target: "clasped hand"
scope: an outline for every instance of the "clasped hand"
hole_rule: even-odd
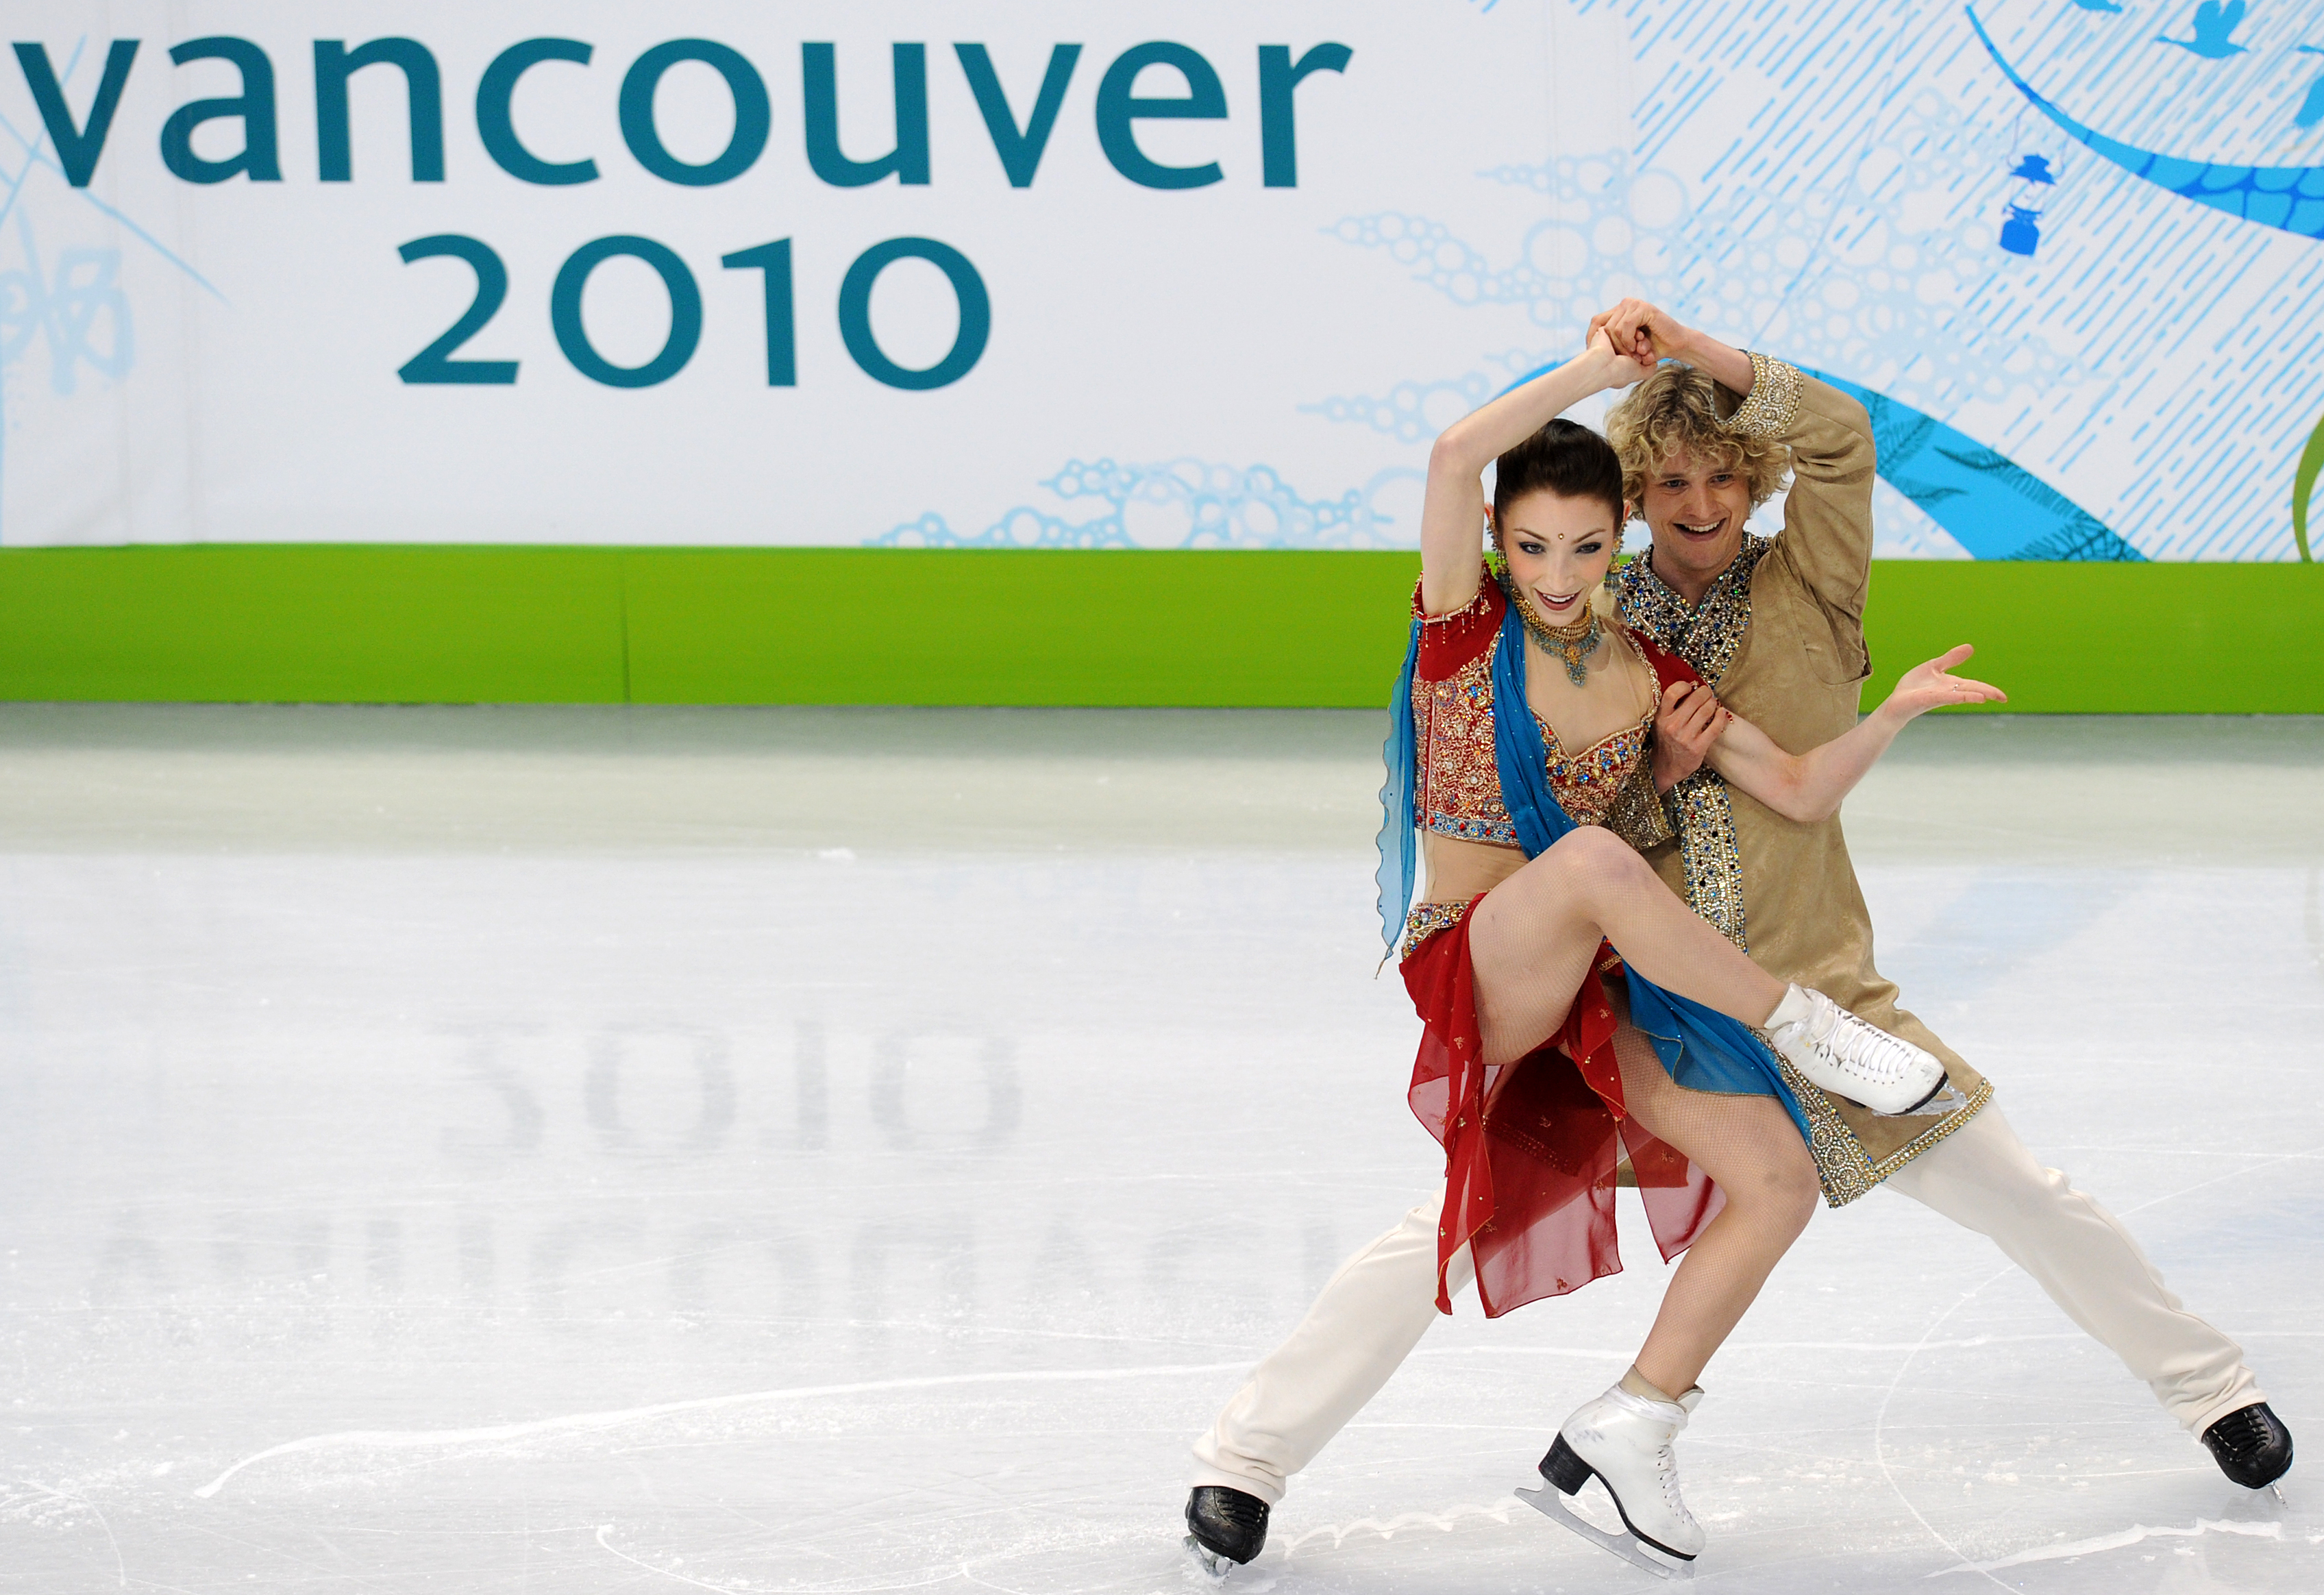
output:
[[[1593,316],[1589,322],[1587,342],[1595,349],[1602,337],[1606,349],[1636,365],[1638,376],[1651,373],[1660,359],[1683,356],[1691,337],[1691,331],[1657,307],[1641,299],[1626,298],[1612,307]]]
[[[1732,717],[1708,687],[1696,682],[1678,681],[1665,688],[1658,706],[1653,738],[1652,772],[1656,792],[1666,792],[1701,767],[1711,748]]]

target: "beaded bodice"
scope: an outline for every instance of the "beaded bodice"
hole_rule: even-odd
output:
[[[1471,604],[1449,616],[1425,617],[1422,654],[1413,684],[1412,705],[1416,740],[1416,824],[1425,832],[1515,849],[1519,841],[1501,796],[1492,722],[1492,668],[1506,598],[1489,578]],[[1547,752],[1547,775],[1559,803],[1577,824],[1605,825],[1619,793],[1645,756],[1655,715],[1650,707],[1643,717],[1576,752],[1564,750],[1553,729],[1536,715]],[[1636,648],[1626,631],[1612,628],[1617,645]]]

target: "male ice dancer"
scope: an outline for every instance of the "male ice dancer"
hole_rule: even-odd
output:
[[[1708,693],[1670,704],[1657,725],[1655,774],[1677,835],[1648,852],[1667,883],[1777,978],[1815,985],[1868,1020],[1938,1055],[1968,1101],[1943,1116],[1881,1118],[1807,1086],[1802,1094],[1817,1126],[1819,1166],[1834,1204],[1878,1182],[1991,1239],[2081,1327],[2149,1385],[2168,1412],[2209,1448],[2227,1478],[2252,1489],[2273,1484],[2291,1466],[2292,1443],[2232,1340],[2182,1308],[2127,1231],[2062,1172],[2041,1168],[1995,1105],[1988,1083],[1896,1002],[1898,990],[1873,968],[1871,922],[1836,816],[1811,825],[1784,819],[1698,765],[1716,730],[1716,707]],[[1852,399],[1780,362],[1744,353],[1683,326],[1652,305],[1629,300],[1600,318],[1618,343],[1672,361],[1634,388],[1609,418],[1609,435],[1624,460],[1626,491],[1652,532],[1651,549],[1612,578],[1626,622],[1688,659],[1724,702],[1786,746],[1812,746],[1854,724],[1869,663],[1861,622],[1869,578],[1875,447],[1866,410]],[[1746,533],[1752,496],[1736,454],[1756,437],[1788,449],[1794,474],[1779,540]]]
[[[1719,703],[1709,691],[1673,697],[1656,724],[1655,783],[1665,794],[1667,825],[1632,836],[1691,905],[1777,978],[1821,991],[1875,1025],[1937,1054],[1955,1090],[1927,1115],[1875,1116],[1793,1080],[1815,1131],[1813,1148],[1828,1201],[1839,1206],[1883,1184],[1992,1239],[2085,1331],[2115,1352],[2241,1486],[2266,1488],[2289,1470],[2292,1443],[2230,1339],[2183,1309],[2127,1231],[2061,1172],[2041,1168],[1991,1101],[1992,1086],[1911,1015],[1871,963],[1872,930],[1837,816],[1812,824],[1782,818],[1698,766],[1719,729]],[[1651,530],[1652,548],[1612,578],[1627,622],[1686,659],[1717,694],[1787,749],[1812,748],[1853,726],[1869,660],[1860,623],[1869,580],[1875,448],[1867,412],[1854,400],[1782,363],[1722,345],[1637,300],[1600,315],[1619,346],[1674,360],[1638,384],[1609,417],[1609,434],[1623,457],[1626,493]],[[1288,1480],[1379,1388],[1434,1318],[1432,1256],[1423,1244],[1408,1269],[1370,1255],[1400,1244],[1393,1231],[1327,1286],[1291,1338],[1263,1362],[1197,1444],[1188,1528],[1213,1561],[1248,1562],[1263,1547],[1268,1514]],[[1786,450],[1793,475],[1778,539],[1747,534],[1748,512],[1779,484]],[[1623,1389],[1657,1410],[1674,1436],[1692,1393],[1633,1389],[1631,1370]],[[1423,1241],[1433,1234],[1434,1203],[1414,1212]]]

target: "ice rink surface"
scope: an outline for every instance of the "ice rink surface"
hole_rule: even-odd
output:
[[[7,1592],[1188,1591],[1178,1519],[1190,1442],[1340,1258],[1427,1192],[1438,1172],[1402,1100],[1417,1022],[1392,971],[1375,979],[1379,715],[1302,713],[0,708],[0,1590]],[[1987,719],[1921,723],[1847,809],[1863,881],[1906,1002],[1995,1079],[2021,1132],[2130,1224],[2189,1305],[2243,1342],[2303,1445],[2324,1448],[2324,727],[2314,722]],[[1690,1502],[1711,1531],[1705,1590],[2312,1591],[2324,1587],[2324,1449],[2287,1480],[2289,1506],[2227,1484],[2206,1453],[1979,1237],[1886,1193],[1819,1217],[1704,1380],[1710,1397],[1682,1443]],[[1626,1197],[1628,1273],[1490,1323],[1464,1303],[1278,1508],[1266,1554],[1229,1587],[1277,1595],[1655,1588],[1516,1502],[1556,1424],[1625,1367],[1667,1277]]]

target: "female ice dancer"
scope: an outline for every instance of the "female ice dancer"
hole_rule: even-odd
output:
[[[1540,1471],[1564,1496],[1600,1478],[1636,1541],[1684,1563],[1705,1538],[1682,1500],[1671,1444],[1702,1397],[1695,1379],[1812,1213],[1819,1182],[1784,1068],[1878,1112],[1919,1109],[1947,1088],[1940,1061],[1808,991],[1771,978],[1668,890],[1634,849],[1669,834],[1650,771],[1657,704],[1702,690],[1690,667],[1619,625],[1600,595],[1626,521],[1620,464],[1605,438],[1557,415],[1590,394],[1637,382],[1654,360],[1617,351],[1601,330],[1584,355],[1480,409],[1438,438],[1427,471],[1413,642],[1393,712],[1381,867],[1383,927],[1425,1027],[1409,1099],[1447,1154],[1444,1190],[1342,1265],[1290,1339],[1261,1362],[1197,1446],[1188,1545],[1214,1574],[1256,1555],[1286,1484],[1381,1386],[1452,1296],[1473,1280],[1489,1317],[1618,1269],[1612,1205],[1617,1166],[1626,1154],[1665,1259],[1685,1251],[1636,1362],[1618,1384],[1566,1419]],[[1906,722],[1931,707],[2001,698],[1997,689],[1948,675],[1964,648],[1912,671],[1879,711],[1835,741],[1795,757],[1727,711],[1707,761],[1732,783],[1778,811],[1803,820],[1831,814]],[[1623,1556],[1667,1571],[1637,1544],[1591,1531],[1545,1490],[1536,1504]],[[1416,830],[1425,849],[1426,890],[1408,914]],[[1480,561],[1480,529],[1489,529],[1498,560]],[[1497,466],[1490,512],[1480,482],[1487,464]]]

